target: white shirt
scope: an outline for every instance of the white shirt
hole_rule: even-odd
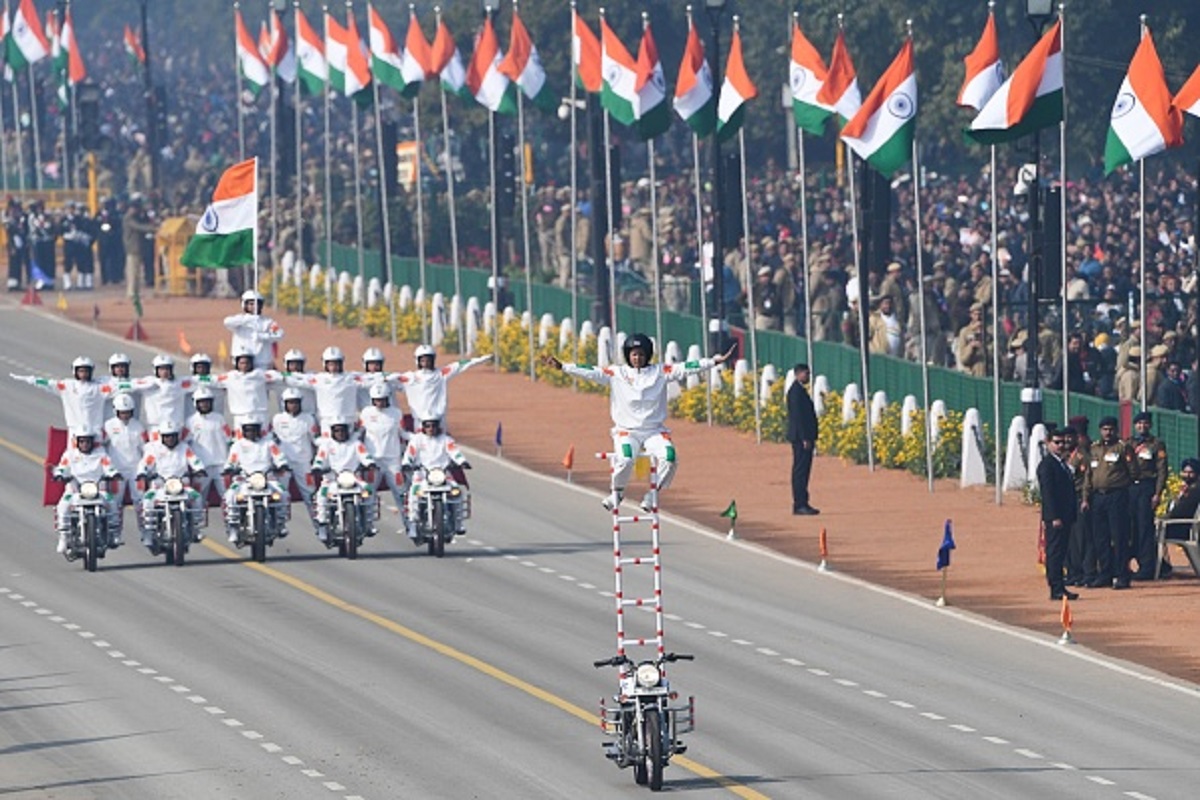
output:
[[[106,446],[114,467],[126,477],[135,476],[137,466],[142,457],[144,445],[148,439],[145,426],[134,417],[127,422],[115,416],[105,421],[104,428],[106,439]]]
[[[81,433],[91,433],[98,436],[102,434],[105,418],[105,404],[112,396],[113,390],[107,383],[94,381],[80,381],[73,378],[58,380],[9,374],[14,379],[56,395],[61,399],[66,426],[72,437]]]
[[[390,380],[398,381],[406,394],[407,400],[417,426],[426,419],[445,420],[448,404],[446,382],[457,375],[472,367],[490,360],[492,356],[488,355],[472,359],[458,361],[437,369],[424,369],[402,373],[393,373],[388,376]]]
[[[340,373],[318,372],[320,373],[290,374],[285,377],[287,385],[314,391],[316,396],[317,415],[322,425],[327,426],[337,422],[353,423],[358,417],[357,390],[365,384],[360,373],[346,372]]]
[[[354,470],[361,466],[373,466],[374,463],[365,446],[361,441],[354,438],[349,438],[344,442],[338,442],[330,436],[321,438],[318,442],[318,451],[313,464],[314,470],[339,472],[345,470]]]
[[[280,469],[287,466],[287,461],[277,443],[268,437],[264,437],[255,442],[244,438],[237,438],[231,445],[225,467],[233,467],[245,474],[257,472],[266,472],[272,469]]]
[[[141,394],[144,400],[145,422],[151,432],[164,422],[172,422],[181,429],[185,423],[189,401],[186,395],[196,389],[198,384],[192,376],[183,378],[167,379],[155,377],[145,377],[134,379],[131,387]]]
[[[90,453],[85,454],[74,447],[69,447],[63,454],[55,470],[56,475],[73,478],[80,482],[92,481],[97,482],[107,477],[113,476],[116,472],[111,460],[102,446],[95,445]]]
[[[460,465],[467,460],[453,438],[446,434],[431,436],[421,432],[412,435],[402,461],[405,466],[422,466],[428,468],[444,468],[452,463]]]
[[[275,370],[264,370],[256,368],[248,372],[230,371],[217,377],[217,385],[226,390],[228,412],[235,422],[239,424],[250,419],[265,424],[270,418],[269,402],[267,385],[281,383],[283,375]]]
[[[259,314],[240,313],[225,318],[224,325],[232,333],[230,353],[236,353],[243,348],[254,354],[254,366],[259,369],[269,369],[272,362],[272,353],[271,344],[283,337],[283,331],[273,319]]]
[[[229,445],[232,438],[232,433],[224,418],[214,411],[204,415],[197,411],[190,416],[187,422],[190,444],[199,459],[207,467],[218,468],[226,462]]]
[[[663,431],[667,413],[667,384],[672,381],[679,382],[691,375],[711,369],[716,365],[712,359],[703,358],[697,361],[665,365],[654,364],[638,369],[628,366],[612,365],[602,368],[570,364],[563,364],[563,371],[575,376],[610,386],[610,411],[612,420],[617,429],[647,431]]]
[[[310,471],[315,452],[314,440],[319,434],[319,428],[313,415],[305,410],[294,416],[285,412],[277,413],[272,419],[272,432],[276,438],[283,453],[292,469],[300,475]]]
[[[362,410],[360,417],[368,450],[376,460],[397,466],[403,454],[405,433],[402,428],[403,414],[397,409],[391,406],[381,409],[371,405]]]
[[[189,446],[181,441],[173,448],[169,448],[158,439],[146,443],[141,461],[138,465],[137,473],[155,476],[162,479],[184,476],[191,472],[204,470],[204,465]]]

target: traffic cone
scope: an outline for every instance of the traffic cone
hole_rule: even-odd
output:
[[[818,566],[818,571],[823,572],[831,571],[827,563],[828,553],[827,532],[825,527],[821,527],[819,537],[819,544],[821,560]]]
[[[1073,617],[1068,599],[1064,596],[1062,601],[1061,620],[1063,628],[1063,632],[1058,642],[1061,645],[1065,645],[1076,644],[1072,634]]]
[[[727,541],[733,541],[737,539],[736,528],[736,521],[738,517],[738,512],[736,504],[736,500],[731,500],[729,506],[719,516],[730,519],[730,526],[729,531],[726,537]]]
[[[21,301],[21,305],[30,306],[39,306],[43,305],[40,295],[35,287],[31,284],[26,290]]]
[[[144,342],[149,340],[139,321],[135,320],[126,333],[124,339],[139,342]]]

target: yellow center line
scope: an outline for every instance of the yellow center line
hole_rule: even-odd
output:
[[[405,626],[389,618],[358,606],[298,578],[266,565],[246,560],[236,552],[207,538],[200,543],[215,554],[253,570],[269,578],[287,585],[325,604],[370,623],[457,662],[546,703],[593,726],[598,726],[598,715],[480,659]],[[739,797],[749,800],[768,800],[766,796],[690,758],[675,756],[672,761],[695,775],[712,781]],[[40,465],[44,460],[25,448],[0,437],[0,446]]]

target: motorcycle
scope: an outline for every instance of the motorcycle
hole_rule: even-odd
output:
[[[191,543],[201,541],[200,529],[207,526],[207,508],[194,508],[197,503],[191,501],[194,493],[187,477],[169,477],[164,480],[158,479],[151,483],[152,487],[147,493],[153,501],[143,519],[143,527],[152,533],[151,552],[156,555],[164,553],[166,563],[183,566]],[[202,477],[204,473],[196,473]]]
[[[620,669],[619,692],[614,698],[616,705],[611,708],[601,701],[600,722],[602,731],[614,739],[605,743],[605,755],[620,768],[633,767],[636,784],[649,786],[652,791],[661,791],[664,771],[673,755],[686,752],[686,747],[678,737],[695,729],[695,699],[689,697],[686,705],[671,706],[670,702],[679,698],[671,689],[665,673],[665,664],[683,660],[695,660],[693,655],[667,653],[654,660],[646,660],[636,663],[623,654],[593,663],[596,668],[614,666]]]
[[[290,518],[290,505],[288,497],[278,483],[268,479],[266,473],[258,471],[246,474],[234,498],[235,508],[226,510],[230,514],[237,537],[236,545],[240,548],[249,544],[253,561],[261,563],[266,561],[266,550],[277,539],[286,536],[285,527]]]
[[[338,473],[329,488],[326,502],[330,503],[328,547],[338,546],[340,555],[351,560],[356,559],[364,538],[376,535],[375,523],[379,516],[379,501],[369,484],[353,471],[343,470]]]
[[[420,467],[423,478],[416,491],[417,512],[416,521],[417,537],[414,543],[418,546],[426,544],[429,554],[439,558],[443,557],[446,544],[450,543],[456,534],[461,531],[463,522],[470,517],[470,493],[453,478],[447,469]]]
[[[78,559],[82,559],[84,569],[89,572],[96,572],[99,560],[104,557],[111,544],[114,533],[120,522],[111,518],[109,505],[103,485],[95,481],[72,481],[68,484],[74,493],[69,509],[69,530],[65,557],[69,562]]]

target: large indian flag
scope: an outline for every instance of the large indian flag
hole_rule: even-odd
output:
[[[317,96],[325,90],[328,78],[328,67],[326,61],[323,40],[315,31],[301,10],[296,8],[296,29],[298,73],[305,89],[312,95]]]
[[[373,75],[380,83],[402,93],[407,84],[402,71],[402,58],[391,32],[382,17],[372,4],[369,8],[369,38],[371,57],[371,69]]]
[[[414,98],[418,93],[426,78],[433,74],[430,65],[432,59],[431,48],[421,29],[415,12],[410,5],[410,17],[401,64],[402,77],[406,84],[402,94],[408,98]]]
[[[503,61],[503,54],[500,49],[490,13],[486,19],[466,74],[466,86],[476,101],[493,112],[498,113],[512,114],[516,112],[516,102],[515,91],[508,77],[500,71],[500,65]]]
[[[256,44],[247,29],[240,11],[235,9],[235,30],[237,59],[240,71],[248,89],[256,96],[271,81],[268,68],[259,52]]]
[[[188,243],[181,258],[181,263],[189,267],[214,268],[228,268],[254,263],[258,209],[257,172],[257,159],[251,159],[230,167],[222,176],[213,194],[212,201],[199,222],[195,233]]]
[[[743,123],[746,103],[757,96],[757,90],[745,69],[740,31],[735,24],[731,42],[726,71],[718,102],[717,117],[717,128],[718,138],[724,142],[736,134],[741,128]]]
[[[559,101],[556,94],[550,87],[536,47],[514,6],[509,51],[499,68],[501,72],[513,81],[533,104],[544,111],[552,111],[556,109]]]
[[[968,137],[982,144],[993,144],[1015,140],[1041,129],[1060,123],[1063,119],[1063,61],[1061,49],[1061,18],[1038,42],[1005,83],[993,94],[965,132]]]
[[[803,33],[797,21],[793,22],[789,76],[794,120],[798,127],[814,135],[822,135],[833,108],[817,100],[829,71],[819,53]]]
[[[632,125],[637,118],[636,110],[638,73],[636,62],[622,42],[608,24],[606,18],[601,18],[601,67],[602,81],[601,98],[603,107],[618,121],[625,125]]]
[[[716,123],[712,73],[707,63],[704,48],[694,24],[689,16],[689,32],[676,86],[676,92],[673,104],[676,111],[692,130],[696,136],[703,137],[711,133]]]
[[[851,149],[884,175],[890,175],[910,159],[914,137],[917,105],[917,87],[913,65],[913,47],[911,37],[905,43],[887,71],[883,74],[854,117],[842,130],[841,137]]]
[[[439,77],[442,86],[446,92],[461,95],[466,93],[466,72],[460,52],[451,33],[443,20],[439,18],[435,38],[431,48],[430,61],[431,72]]]
[[[22,0],[14,13],[6,42],[7,62],[16,71],[50,56],[51,45],[46,36],[38,16],[37,10],[32,0]]]
[[[1162,65],[1157,54],[1150,31],[1146,28],[1113,106],[1105,149],[1105,173],[1109,174],[1122,165],[1136,161],[1182,143],[1182,114],[1172,104]]]
[[[590,93],[599,93],[602,87],[601,66],[601,49],[599,40],[577,11],[573,9],[572,55],[577,84]]]
[[[974,108],[977,112],[982,109],[1003,83],[1004,79],[994,15],[990,13],[984,30],[974,50],[964,58],[965,76],[956,102],[958,106]]]
[[[856,70],[848,52],[843,31],[839,30],[833,49],[826,78],[817,95],[818,103],[831,107],[839,116],[843,125],[856,115],[861,105],[861,95],[857,80]]]

